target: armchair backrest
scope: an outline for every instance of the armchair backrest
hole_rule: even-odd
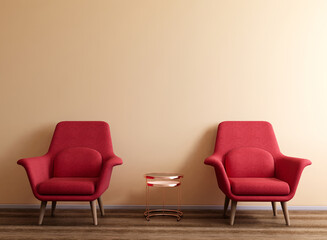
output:
[[[57,124],[50,146],[49,152],[53,157],[53,177],[99,177],[103,159],[106,159],[113,155],[112,145],[109,126],[106,122],[98,121],[65,121]]]
[[[102,163],[102,158],[101,154],[97,151],[93,149],[84,147],[70,147],[72,148],[67,148],[61,151],[54,157],[53,162],[53,177],[98,177],[100,174]]]
[[[111,140],[109,125],[105,122],[101,121],[64,121],[58,123],[56,127],[49,149],[49,153],[55,155],[61,151],[68,148],[77,147],[84,147],[93,149],[97,151],[102,155],[102,159],[107,159],[113,155],[112,141]]]
[[[263,149],[271,154],[274,159],[281,154],[278,145],[273,129],[270,123],[263,121],[226,121],[219,124],[217,134],[215,149],[215,153],[222,157],[224,163],[226,154],[230,151],[237,148],[246,147]]]
[[[236,148],[228,152],[225,157],[225,166],[226,172],[229,177],[251,177],[249,178],[258,177],[273,177],[275,172],[275,167],[274,160],[272,156],[269,152],[259,148],[251,147],[239,147],[241,148]]]

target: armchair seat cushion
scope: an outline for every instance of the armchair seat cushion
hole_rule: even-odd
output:
[[[233,194],[237,195],[254,196],[278,196],[287,195],[290,193],[290,189],[288,183],[285,182],[275,178],[229,178],[231,186],[231,190]]]
[[[39,194],[44,195],[91,195],[95,193],[96,185],[98,178],[80,178],[74,177],[70,178],[62,177],[54,177],[39,184],[38,186],[38,190]]]

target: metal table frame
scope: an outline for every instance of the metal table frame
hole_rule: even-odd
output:
[[[146,209],[144,215],[148,222],[152,216],[172,216],[177,218],[177,221],[180,221],[184,213],[181,210],[181,178],[183,178],[183,174],[169,173],[151,173],[145,174],[146,184]],[[149,209],[149,193],[150,187],[157,187],[162,188],[163,197],[163,209]],[[165,188],[173,188],[178,187],[178,202],[177,209],[167,209],[165,206]]]

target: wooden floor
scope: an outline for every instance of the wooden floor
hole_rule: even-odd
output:
[[[71,210],[57,209],[55,217],[50,217],[50,210],[47,210],[42,227],[37,225],[39,212],[35,209],[26,210],[18,209],[0,209],[0,240],[13,239],[54,239],[58,240],[65,239],[179,239],[237,239],[241,240],[246,239],[268,239],[289,240],[293,239],[300,240],[302,239],[319,240],[327,239],[327,211],[290,211],[291,223],[290,227],[286,226],[282,213],[279,211],[277,217],[274,217],[271,211],[237,211],[234,227],[229,225],[229,220],[222,218],[222,211],[184,211],[184,217],[179,223],[172,217],[153,217],[148,223],[143,216],[143,211],[139,210],[106,210],[106,217],[100,217],[98,211],[98,216],[99,226],[92,225],[91,211],[85,210]]]

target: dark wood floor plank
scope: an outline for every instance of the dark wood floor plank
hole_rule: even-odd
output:
[[[67,239],[83,239],[87,240],[100,239],[150,239],[154,240],[169,239],[222,239],[226,240],[239,239],[249,239],[254,240],[258,239],[299,240],[319,240],[327,239],[327,211],[290,211],[291,221],[291,226],[287,227],[281,213],[275,218],[271,211],[238,211],[236,215],[234,227],[229,225],[229,218],[222,218],[222,211],[184,211],[184,218],[178,223],[174,217],[153,217],[149,222],[144,219],[142,210],[106,210],[106,216],[102,217],[98,214],[98,226],[93,225],[92,217],[89,210],[68,210],[60,208],[56,210],[56,217],[50,217],[50,210],[47,210],[45,216],[42,227],[37,225],[38,217],[38,210],[34,209],[0,209],[0,240],[6,240],[35,239],[39,240],[48,239],[60,240]]]

